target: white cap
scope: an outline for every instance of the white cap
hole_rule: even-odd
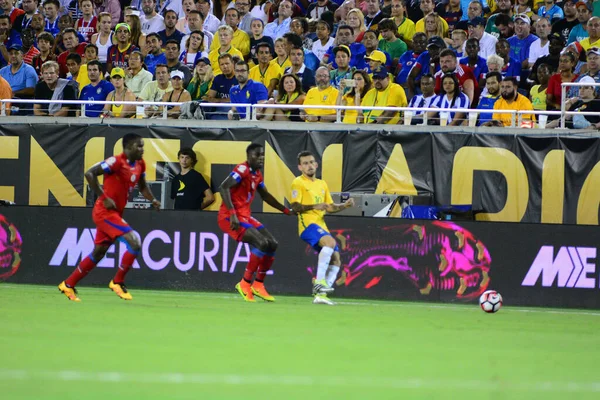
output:
[[[175,70],[171,72],[170,75],[171,78],[178,77],[183,80],[184,78],[184,74],[183,72],[178,70]]]
[[[591,77],[589,76],[584,76],[577,82],[580,83],[593,84],[597,82]]]

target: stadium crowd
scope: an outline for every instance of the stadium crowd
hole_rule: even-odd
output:
[[[600,83],[600,1],[510,0],[215,0],[0,0],[0,98],[55,100],[28,108],[20,102],[5,110],[19,115],[79,116],[80,106],[64,104],[60,100],[115,101],[114,105],[86,105],[86,117],[150,117],[163,115],[163,107],[118,104],[123,101],[166,102],[187,102],[329,106],[362,106],[362,110],[343,110],[343,123],[397,124],[410,117],[413,124],[467,125],[468,115],[452,109],[469,108],[485,110],[478,116],[477,125],[510,126],[512,117],[493,110],[560,110],[562,82]],[[257,109],[258,119],[284,121],[334,122],[337,116],[334,108],[262,108]],[[599,91],[593,85],[569,88],[566,105],[569,110],[600,111]],[[204,109],[206,119],[243,119],[247,110],[226,105]],[[600,116],[575,115],[568,123],[573,128],[600,128]],[[376,106],[434,108],[440,112],[415,112],[410,115],[369,109]],[[179,105],[166,108],[169,118],[179,118],[181,111]],[[535,120],[533,115],[524,114],[523,120]],[[558,124],[550,115],[548,127]]]

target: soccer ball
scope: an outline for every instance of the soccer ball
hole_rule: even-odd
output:
[[[503,302],[502,296],[497,291],[491,290],[486,291],[480,296],[479,301],[482,310],[488,313],[494,313],[500,310],[502,306]]]

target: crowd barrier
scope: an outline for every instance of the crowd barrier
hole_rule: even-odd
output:
[[[493,289],[501,292],[507,305],[592,308],[600,308],[599,272],[597,268],[597,228],[588,226],[405,220],[330,216],[327,222],[341,249],[343,268],[336,283],[335,297],[444,302],[474,303],[484,290]],[[128,277],[128,285],[133,291],[137,288],[234,292],[234,285],[240,280],[249,255],[249,246],[234,242],[219,230],[215,212],[127,210],[124,217],[141,237],[142,250]],[[0,280],[15,283],[56,285],[71,273],[80,260],[92,251],[95,231],[89,208],[13,207],[0,208]],[[286,294],[310,297],[312,279],[318,258],[313,250],[298,238],[296,217],[271,214],[255,214],[280,242],[272,272],[266,280],[272,295]],[[81,284],[106,286],[114,274],[125,248],[120,244],[111,248],[106,257]]]

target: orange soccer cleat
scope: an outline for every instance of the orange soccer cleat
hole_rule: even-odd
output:
[[[256,281],[251,285],[252,292],[254,295],[268,302],[274,302],[275,298],[268,293],[265,287],[263,282],[256,282]]]
[[[59,291],[63,293],[68,299],[72,301],[79,302],[81,301],[79,297],[77,296],[77,292],[75,288],[71,288],[67,286],[65,282],[63,280],[58,286]]]
[[[255,301],[252,288],[251,289],[251,284],[243,280],[238,283],[235,287],[238,291],[245,301],[250,302],[255,302]]]
[[[109,284],[109,288],[114,292],[122,299],[127,300],[132,300],[132,296],[128,291],[125,285],[120,283],[115,283],[111,280]]]

